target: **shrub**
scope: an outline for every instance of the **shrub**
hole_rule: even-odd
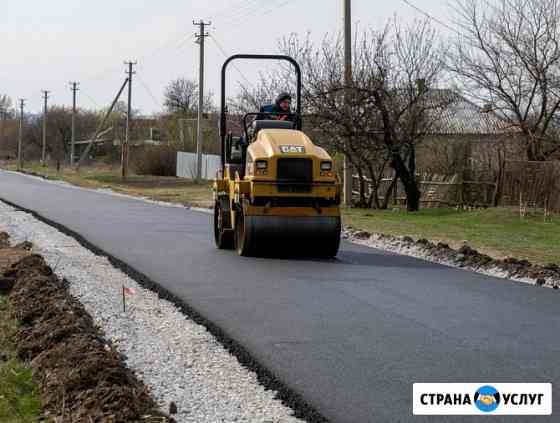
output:
[[[176,176],[177,151],[175,148],[168,146],[145,146],[131,151],[131,155],[132,167],[136,174],[141,175],[170,176]]]

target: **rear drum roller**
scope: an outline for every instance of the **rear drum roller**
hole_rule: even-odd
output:
[[[221,206],[219,201],[216,201],[214,211],[214,226],[215,244],[218,249],[234,249],[234,235],[232,230],[224,228],[227,216]]]
[[[252,231],[253,229],[250,222],[241,210],[237,212],[235,231],[235,246],[237,253],[241,256],[251,256],[255,254],[256,248],[254,244],[255,241],[252,235]]]

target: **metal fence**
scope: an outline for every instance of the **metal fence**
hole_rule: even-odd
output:
[[[197,168],[197,156],[195,153],[177,152],[177,177],[193,179],[196,178]],[[221,158],[217,155],[209,155],[203,154],[202,159],[202,179],[211,180],[215,178],[216,172],[221,166]]]

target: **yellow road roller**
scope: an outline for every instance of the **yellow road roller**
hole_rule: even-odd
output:
[[[213,185],[215,203],[214,218],[214,231],[216,247],[220,249],[235,249],[241,256],[262,256],[271,254],[334,257],[338,251],[341,237],[340,188],[331,157],[323,148],[316,146],[302,130],[301,97],[301,71],[297,62],[290,56],[238,54],[227,59],[222,68],[221,83],[221,106],[220,123],[221,165]],[[264,60],[284,60],[293,65],[297,79],[296,110],[285,120],[280,119],[272,113],[261,110],[238,117],[239,122],[237,135],[228,128],[228,112],[226,102],[226,79],[228,66],[235,60]]]

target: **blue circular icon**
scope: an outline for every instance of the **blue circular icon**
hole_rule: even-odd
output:
[[[475,404],[480,411],[487,412],[491,412],[497,409],[500,403],[501,398],[499,393],[493,386],[487,385],[483,386],[476,391],[474,397]]]

